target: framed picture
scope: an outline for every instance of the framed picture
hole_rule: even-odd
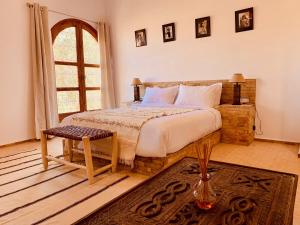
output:
[[[144,29],[139,30],[135,31],[135,35],[136,47],[140,47],[148,45],[147,44],[146,30]]]
[[[248,8],[246,9],[240,10],[235,12],[235,24],[236,32],[241,32],[251,30],[255,29],[254,28],[253,10],[253,8]]]
[[[175,23],[170,23],[168,24],[162,25],[163,37],[163,41],[166,42],[175,41],[176,39],[175,27]]]
[[[210,17],[205,17],[201,18],[195,19],[195,30],[196,38],[201,38],[211,36],[211,30],[210,21]]]

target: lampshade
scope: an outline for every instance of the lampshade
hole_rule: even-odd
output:
[[[245,81],[245,79],[243,75],[239,73],[237,73],[233,75],[229,82],[238,83],[244,83]]]
[[[132,83],[131,85],[134,86],[142,85],[142,83],[139,78],[133,78]]]

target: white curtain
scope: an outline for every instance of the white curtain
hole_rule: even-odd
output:
[[[101,75],[101,101],[102,107],[103,109],[110,108],[115,108],[116,106],[116,98],[114,86],[114,78],[112,62],[111,46],[109,26],[103,22],[99,22],[98,25],[97,29],[98,35],[98,40],[100,47],[100,55],[101,61],[100,59]]]
[[[40,130],[47,129],[58,125],[58,121],[57,102],[56,95],[55,78],[54,63],[52,49],[52,44],[50,36],[50,32],[48,22],[48,12],[47,7],[41,7],[36,3],[28,8],[30,8],[30,24],[31,46],[32,68],[34,95],[35,117],[35,128],[36,138],[39,139],[40,137]]]

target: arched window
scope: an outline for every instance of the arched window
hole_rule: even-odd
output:
[[[100,53],[97,38],[97,31],[91,26],[85,22],[75,19],[67,19],[59,22],[52,27],[51,31],[52,35],[54,56],[55,64],[56,82],[58,106],[58,111],[60,120],[71,114],[88,110],[100,109],[101,105],[100,90],[101,82],[100,73]]]

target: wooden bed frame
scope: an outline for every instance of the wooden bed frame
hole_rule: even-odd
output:
[[[146,157],[136,156],[134,162],[134,171],[143,174],[148,175],[152,175],[157,173],[183,158],[188,156],[191,157],[197,157],[196,153],[194,150],[194,146],[195,142],[194,142],[174,153],[168,154],[167,157]],[[197,142],[198,142],[202,145],[207,142],[210,141],[211,145],[214,146],[220,142],[221,136],[221,131],[220,129],[196,141]]]
[[[175,153],[169,154],[165,157],[146,157],[136,156],[134,162],[134,171],[143,174],[148,175],[152,175],[157,173],[181,159],[186,156],[197,157],[193,147],[195,142],[189,144]],[[192,86],[205,86],[221,82],[223,85],[222,87],[221,104],[232,104],[233,98],[233,84],[226,80],[207,80],[205,81],[187,81],[165,82],[147,82],[143,83],[142,90],[142,96],[146,87],[168,87],[175,86],[181,84]],[[256,93],[256,79],[246,79],[246,82],[241,84],[241,97],[249,98],[249,103],[255,105]],[[221,139],[221,129],[220,129],[196,141],[203,144],[209,141],[213,146],[219,143]],[[98,156],[94,155],[96,157]]]

